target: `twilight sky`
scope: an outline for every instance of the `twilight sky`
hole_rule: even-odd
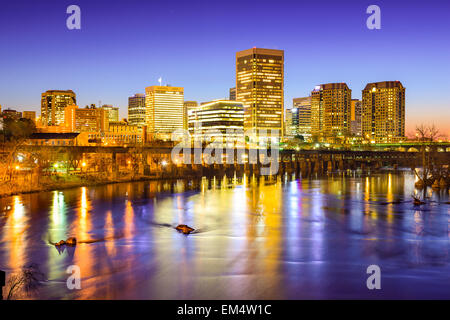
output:
[[[1,0],[0,5],[0,104],[5,108],[40,111],[40,93],[50,89],[71,89],[76,92],[79,107],[92,103],[112,104],[121,107],[121,117],[126,117],[128,95],[143,93],[146,86],[156,85],[159,77],[163,77],[163,84],[185,87],[185,100],[207,101],[228,96],[228,90],[235,83],[235,52],[252,47],[285,49],[285,107],[291,107],[293,97],[308,96],[316,84],[332,82],[346,82],[353,91],[352,98],[359,98],[366,83],[387,80],[400,80],[406,88],[406,101],[407,133],[413,131],[416,123],[435,123],[450,137],[450,2],[445,0],[377,0],[324,0],[318,1],[254,0],[228,1],[206,0],[199,1],[173,0],[70,0]],[[71,3],[81,7],[81,30],[67,30],[66,25],[66,9]],[[366,26],[366,9],[371,3],[381,7],[381,30],[369,30]]]

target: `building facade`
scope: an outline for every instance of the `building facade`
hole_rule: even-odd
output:
[[[383,81],[385,82],[368,83],[362,92],[362,137],[376,143],[382,143],[397,142],[405,139],[405,88],[400,81]]]
[[[145,114],[146,110],[145,103],[145,94],[140,94],[138,93],[128,98],[128,121],[130,125],[135,125],[140,127],[145,126]]]
[[[66,106],[65,119],[65,124],[69,132],[103,132],[108,131],[109,120],[108,117],[108,110],[101,108],[90,107],[80,108],[76,105]]]
[[[234,88],[230,88],[229,91],[229,100],[234,101],[236,100],[236,87],[232,87]]]
[[[118,144],[125,143],[138,143],[142,142],[142,136],[143,128],[136,125],[132,125],[128,123],[123,121],[117,122],[109,122],[109,129],[106,136],[114,137],[114,143]]]
[[[36,123],[36,112],[34,111],[23,111],[22,113],[22,117],[27,119],[31,120]]]
[[[307,97],[293,98],[292,119],[291,125],[292,127],[292,132],[294,136],[303,136],[304,140],[309,140],[311,136],[311,96]]]
[[[209,132],[221,132],[223,139],[235,139],[239,137],[243,138],[244,128],[244,106],[242,102],[227,100],[215,100],[210,102],[204,103],[197,107],[189,110],[188,118],[189,132],[196,138],[204,137],[205,133],[209,130]]]
[[[79,133],[34,133],[27,139],[26,144],[30,145],[51,146],[73,146],[78,145],[78,140]]]
[[[292,109],[286,109],[285,116],[284,131],[285,129],[285,138],[291,138],[293,135],[293,129],[292,125],[293,119]]]
[[[180,87],[162,86],[151,86],[146,88],[146,122],[148,133],[157,139],[170,140],[172,132],[178,129],[183,129],[184,95],[184,88]]]
[[[103,105],[102,108],[106,110],[108,114],[108,121],[111,122],[118,122],[119,120],[119,109],[118,107],[114,107],[111,105]]]
[[[75,93],[71,90],[49,90],[41,94],[41,122],[43,126],[59,126],[64,125],[65,117],[65,108],[69,105],[76,105],[76,97]]]
[[[266,130],[268,135],[270,130],[277,130],[280,137],[282,137],[284,130],[284,51],[280,50],[254,48],[242,51],[236,53],[236,100],[244,103],[244,126],[245,130],[252,130],[252,134],[257,140],[260,130]]]
[[[198,102],[196,101],[184,101],[183,108],[183,129],[188,130],[189,127],[188,122],[188,115],[190,110],[195,108],[198,106]]]
[[[351,102],[351,110],[350,114],[351,128],[351,134],[354,136],[358,137],[362,136],[362,101],[358,99],[352,99]]]
[[[335,143],[344,138],[350,134],[350,119],[351,97],[351,91],[346,83],[329,83],[316,86],[311,93],[311,132],[312,138],[322,142],[328,142]]]
[[[4,109],[1,114],[3,119],[10,119],[17,120],[21,118],[22,118],[22,113],[18,111],[11,109]]]

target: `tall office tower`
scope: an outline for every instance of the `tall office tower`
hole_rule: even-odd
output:
[[[22,113],[22,117],[33,121],[34,122],[36,122],[36,112],[34,111],[23,111]]]
[[[109,114],[107,109],[91,107],[80,108],[76,105],[66,106],[65,119],[65,126],[67,127],[69,132],[103,132],[108,131],[109,119]]]
[[[65,117],[65,110],[66,106],[71,105],[76,105],[76,97],[75,93],[71,90],[49,90],[41,94],[41,121],[43,126],[55,126],[64,125]]]
[[[170,140],[172,132],[178,129],[183,129],[183,116],[184,88],[180,87],[162,86],[151,86],[146,88],[146,124],[148,129],[148,133],[155,138],[166,140]]]
[[[190,133],[202,137],[207,130],[216,130],[220,132],[224,139],[235,139],[239,137],[243,139],[244,119],[244,108],[243,103],[237,101],[225,100],[215,100],[210,102],[204,103],[197,107],[189,109],[189,117],[188,124]],[[196,125],[201,128],[198,133],[194,130]],[[239,132],[235,130],[241,130]]]
[[[392,142],[396,142],[404,139],[405,133],[405,88],[400,81],[383,81],[385,82],[368,83],[362,92],[362,131],[363,137],[377,143]]]
[[[346,83],[330,83],[316,86],[311,94],[311,133],[313,137],[317,137],[319,141],[334,143],[341,139],[350,134],[350,119],[351,97],[351,91]]]
[[[145,104],[145,94],[140,94],[138,93],[128,98],[128,121],[130,125],[135,125],[139,127],[141,127],[145,126],[145,113],[146,109]]]
[[[111,122],[118,122],[119,120],[119,109],[118,107],[114,107],[111,105],[103,105],[101,108],[106,110],[108,114],[108,121]]]
[[[188,115],[190,110],[198,106],[198,105],[197,101],[184,101],[183,108],[183,129],[188,130],[189,126],[188,125]]]
[[[361,128],[362,128],[361,118],[362,112],[362,104],[361,100],[357,99],[352,99],[351,102],[351,113],[350,117],[351,125],[351,134],[355,136],[361,136],[362,134]]]
[[[236,87],[232,87],[234,88],[230,88],[229,91],[229,100],[231,101],[235,101],[236,99]]]
[[[236,53],[236,100],[244,103],[244,126],[245,130],[252,129],[254,138],[258,137],[260,129],[271,130],[278,130],[280,137],[283,135],[284,119],[284,51],[280,50],[254,48],[242,51]],[[268,130],[267,134],[271,134]]]
[[[298,135],[303,136],[306,141],[311,137],[311,97],[293,98],[292,119],[292,127],[293,135]]]

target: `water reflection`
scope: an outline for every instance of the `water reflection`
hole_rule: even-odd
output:
[[[4,261],[6,262],[4,268],[15,269],[21,267],[24,260],[25,249],[23,244],[27,242],[28,218],[25,212],[25,208],[20,197],[21,196],[13,196],[11,200],[12,203],[5,206],[6,221],[2,228],[3,237],[2,238],[2,243],[8,241],[10,245],[10,250],[8,250],[7,255]]]
[[[448,190],[426,191],[431,201],[420,209],[413,206],[410,197],[414,192],[414,176],[408,173],[389,173],[361,176],[342,173],[314,179],[296,179],[287,175],[275,181],[268,178],[251,176],[190,180],[127,183],[1,198],[0,235],[0,268],[11,273],[30,263],[38,263],[49,280],[34,298],[59,299],[63,298],[100,299],[235,298],[369,298],[374,295],[365,288],[367,265],[379,264],[386,278],[383,282],[383,297],[450,298],[446,283],[450,283],[450,258]],[[66,288],[67,267],[74,264],[81,268],[82,290],[71,291]],[[77,246],[58,249],[49,244],[74,235],[80,242]],[[185,236],[173,230],[177,224],[186,224],[198,229],[197,233]]]

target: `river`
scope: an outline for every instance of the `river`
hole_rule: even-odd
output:
[[[0,268],[11,274],[32,263],[37,265],[47,280],[29,298],[37,299],[333,299],[450,298],[450,210],[448,190],[427,191],[427,204],[419,208],[412,205],[411,195],[419,191],[414,189],[414,176],[407,171],[362,175],[354,172],[307,179],[284,177],[273,182],[249,178],[135,182],[20,195],[0,199]],[[379,265],[381,272],[381,289],[369,290],[366,285],[368,265]],[[67,288],[66,281],[69,276],[66,269],[72,265],[78,266],[81,274],[81,290]],[[75,236],[79,242],[75,247],[57,248],[48,242],[55,242]],[[186,236],[173,229],[177,224],[186,224],[196,229],[195,233]]]

